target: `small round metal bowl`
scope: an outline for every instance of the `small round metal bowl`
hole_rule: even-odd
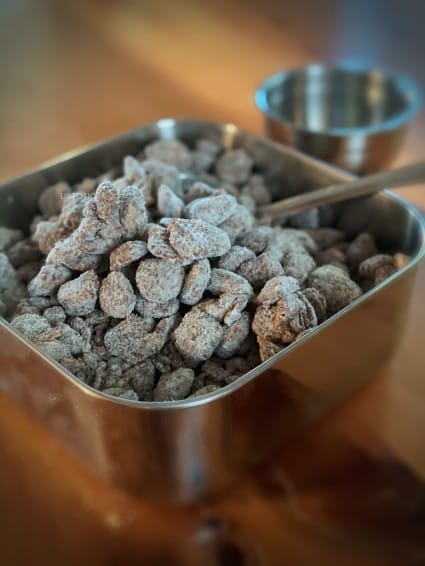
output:
[[[421,107],[421,95],[414,82],[406,76],[391,76],[378,69],[358,70],[331,67],[324,65],[314,64],[303,68],[279,73],[266,79],[256,91],[255,99],[257,107],[264,114],[266,134],[271,138],[357,174],[364,174],[380,170],[389,165],[398,152],[408,123]]]

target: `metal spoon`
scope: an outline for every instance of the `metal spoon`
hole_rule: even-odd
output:
[[[270,219],[277,218],[283,216],[292,216],[312,208],[327,204],[333,203],[366,195],[377,192],[385,188],[390,188],[406,186],[422,182],[425,182],[425,162],[424,161],[387,171],[381,172],[343,183],[330,186],[291,197],[260,207],[259,211]]]

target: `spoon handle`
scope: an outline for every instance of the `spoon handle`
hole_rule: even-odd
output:
[[[403,167],[366,176],[351,181],[330,186],[291,197],[261,207],[260,211],[271,219],[283,216],[291,216],[305,211],[311,208],[354,198],[377,192],[385,188],[391,188],[410,185],[422,182],[425,182],[425,161],[411,164]]]

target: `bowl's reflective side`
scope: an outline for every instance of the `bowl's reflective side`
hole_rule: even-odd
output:
[[[257,464],[269,458],[288,438],[346,396],[366,380],[393,351],[402,335],[414,270],[411,270],[343,315],[325,325],[322,329],[289,348],[275,363],[239,388],[201,405],[164,410],[153,405],[149,407],[119,403],[90,391],[46,359],[7,329],[6,325],[0,325],[0,391],[26,409],[99,477],[122,489],[145,498],[167,501],[192,501],[224,489]]]
[[[359,134],[348,136],[327,135],[313,132],[300,131],[288,124],[275,119],[269,116],[264,116],[265,134],[272,139],[293,147],[317,158],[359,175],[363,175],[379,171],[391,165],[399,151],[405,135],[405,128],[371,135]]]

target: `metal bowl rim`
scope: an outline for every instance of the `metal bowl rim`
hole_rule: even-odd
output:
[[[381,69],[370,67],[353,67],[346,65],[330,66],[318,63],[314,63],[306,66],[278,72],[266,78],[257,88],[254,95],[255,104],[259,110],[269,118],[273,119],[289,128],[298,132],[308,134],[325,135],[333,137],[347,137],[359,135],[366,136],[379,134],[395,130],[404,126],[419,112],[423,105],[423,98],[422,93],[416,82],[410,76],[389,73]],[[340,71],[350,74],[356,75],[379,73],[399,87],[405,99],[410,96],[411,100],[406,102],[406,108],[392,117],[374,125],[345,128],[341,127],[318,129],[313,129],[301,126],[296,126],[293,121],[287,119],[269,105],[267,96],[271,89],[281,84],[290,76],[296,73],[304,73],[312,68],[321,71]]]

